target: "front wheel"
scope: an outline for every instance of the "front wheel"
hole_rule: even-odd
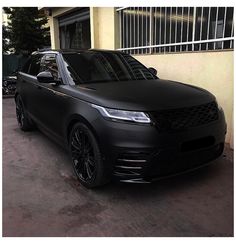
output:
[[[26,113],[24,109],[24,107],[21,99],[19,95],[16,98],[16,115],[18,124],[21,130],[25,131],[29,131],[33,129],[34,128],[34,124],[33,123]]]
[[[81,123],[76,123],[73,127],[70,134],[69,145],[72,162],[73,167],[76,175],[81,184],[88,188],[97,187],[103,185],[109,181],[109,177],[107,175],[106,168],[96,139],[93,134],[90,130],[85,124]]]

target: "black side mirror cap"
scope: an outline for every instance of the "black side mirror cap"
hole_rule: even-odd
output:
[[[52,76],[51,72],[47,71],[42,71],[44,72],[40,72],[37,76],[37,80],[41,83],[56,83],[56,81],[54,79],[53,74]]]
[[[12,73],[12,75],[17,75],[19,71],[19,69],[15,69]]]
[[[151,67],[149,68],[148,68],[151,73],[156,76],[157,74],[157,70],[155,68]]]

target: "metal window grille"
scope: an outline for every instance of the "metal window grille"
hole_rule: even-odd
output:
[[[180,52],[203,51],[215,50],[234,49],[234,25],[233,21],[234,7],[122,7],[116,9],[119,19],[120,43],[120,50],[130,54],[139,54],[162,53]]]

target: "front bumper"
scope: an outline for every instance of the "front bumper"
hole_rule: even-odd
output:
[[[226,125],[223,111],[219,111],[219,119],[211,123],[174,132],[160,132],[155,126],[149,125],[142,125],[120,122],[107,121],[103,118],[99,118],[94,125],[97,133],[102,151],[105,156],[106,165],[112,169],[114,177],[124,182],[149,182],[155,179],[177,174],[198,168],[207,164],[221,155],[223,151],[226,131]]]

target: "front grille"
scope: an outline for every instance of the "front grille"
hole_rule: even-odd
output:
[[[210,123],[218,119],[218,110],[216,102],[213,102],[205,104],[202,105],[185,108],[168,110],[164,110],[152,112],[150,112],[151,117],[154,121],[157,128],[162,131],[175,130],[179,130],[187,128],[194,127]]]

